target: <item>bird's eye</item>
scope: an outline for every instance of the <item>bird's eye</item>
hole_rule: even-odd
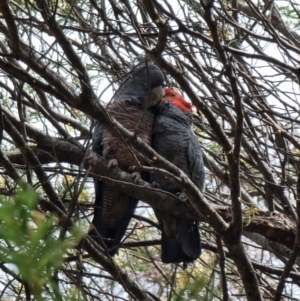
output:
[[[173,97],[175,97],[177,95],[173,93],[173,94],[170,95]]]

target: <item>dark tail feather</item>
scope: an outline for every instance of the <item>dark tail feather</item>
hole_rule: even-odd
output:
[[[89,234],[95,241],[101,245],[103,245],[102,241],[103,241],[107,249],[110,256],[114,256],[116,253],[129,224],[133,213],[129,212],[128,211],[126,217],[123,218],[122,222],[117,229],[111,229],[104,227],[98,222],[94,222],[97,218],[96,214],[92,223],[96,229],[92,229],[89,233]],[[131,204],[136,207],[137,202],[138,201],[136,201]],[[101,237],[98,237],[100,233]]]
[[[178,241],[179,239],[183,251],[188,257],[193,258],[193,260],[198,258],[201,254],[201,240],[199,230],[199,223],[195,222],[186,221],[182,221],[179,226],[179,236]]]
[[[118,249],[118,247],[126,231],[132,217],[137,206],[138,200],[128,196],[127,203],[128,201],[127,209],[121,220],[117,227],[113,228],[108,228],[103,225],[102,220],[103,195],[102,194],[102,182],[97,180],[96,187],[96,195],[94,213],[94,217],[92,223],[95,229],[93,229],[88,233],[95,241],[102,245],[102,241],[104,242],[111,256],[115,255]],[[99,236],[100,233],[101,239]]]
[[[164,263],[170,263],[191,262],[197,259],[201,254],[201,242],[200,235],[198,227],[198,223],[186,221],[182,221],[179,226],[179,233],[177,236],[167,237],[162,226],[162,254],[161,258]]]

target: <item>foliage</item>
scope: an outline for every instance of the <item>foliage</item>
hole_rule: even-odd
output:
[[[0,236],[2,240],[0,247],[0,255],[1,265],[6,267],[6,270],[30,290],[36,300],[43,300],[47,298],[54,300],[61,300],[65,299],[60,292],[54,277],[56,272],[62,267],[64,254],[73,246],[75,242],[73,237],[62,239],[57,237],[59,229],[57,217],[53,214],[46,216],[38,210],[37,206],[38,202],[38,195],[30,189],[20,191],[13,197],[0,199],[0,219],[1,223],[0,232]]]

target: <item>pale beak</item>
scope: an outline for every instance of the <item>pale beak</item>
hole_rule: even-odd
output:
[[[193,115],[195,116],[199,116],[198,111],[197,113],[197,108],[193,105],[191,110]]]
[[[163,92],[162,95],[162,99],[165,95],[165,92],[164,87],[162,87]]]

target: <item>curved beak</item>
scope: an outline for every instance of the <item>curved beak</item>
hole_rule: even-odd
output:
[[[191,111],[192,110],[193,117],[194,116],[199,116],[198,111],[197,113],[197,109],[193,104]]]

